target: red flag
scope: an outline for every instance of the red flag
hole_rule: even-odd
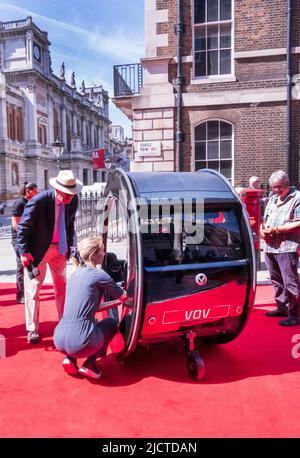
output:
[[[100,169],[105,168],[104,157],[105,159],[105,149],[103,148],[101,149],[99,149],[92,152],[92,155],[93,169]]]

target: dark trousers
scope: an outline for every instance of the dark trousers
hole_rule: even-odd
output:
[[[12,245],[14,249],[16,256],[17,271],[16,272],[16,278],[17,296],[21,299],[24,295],[24,270],[21,261],[17,246],[17,242],[16,240],[12,240]]]
[[[272,253],[265,253],[265,262],[269,272],[275,291],[275,298],[277,307],[282,310],[288,311],[288,315],[294,317],[298,317],[300,304],[299,299],[298,261],[299,257],[297,253],[280,253],[276,254]]]
[[[108,346],[111,341],[117,332],[118,330],[118,326],[116,321],[112,318],[105,318],[97,324],[97,328],[98,327],[102,330],[104,337],[102,348],[88,358],[89,361],[95,361],[97,357],[105,357],[106,355]]]

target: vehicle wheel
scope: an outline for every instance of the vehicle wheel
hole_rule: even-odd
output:
[[[193,380],[201,380],[204,376],[205,372],[205,368],[203,359],[199,355],[198,351],[192,351],[188,353],[187,362],[187,366],[188,372],[190,376]]]

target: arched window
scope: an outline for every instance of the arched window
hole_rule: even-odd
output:
[[[195,127],[195,170],[206,168],[214,169],[222,174],[232,182],[233,151],[233,130],[232,125],[226,122],[217,120],[210,120]]]

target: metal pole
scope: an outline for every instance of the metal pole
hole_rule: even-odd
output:
[[[177,24],[176,25],[175,32],[177,36],[177,75],[176,79],[177,97],[177,120],[176,143],[176,171],[182,171],[182,151],[183,147],[182,118],[182,88],[183,84],[182,67],[182,35],[183,31],[182,12],[182,0],[178,0]]]
[[[287,91],[287,112],[286,135],[286,141],[287,163],[287,172],[291,180],[292,171],[291,156],[291,97],[292,89],[291,66],[291,48],[292,42],[291,44],[292,38],[292,0],[288,0],[287,11],[287,47],[286,51],[287,55],[286,62],[286,69]]]

